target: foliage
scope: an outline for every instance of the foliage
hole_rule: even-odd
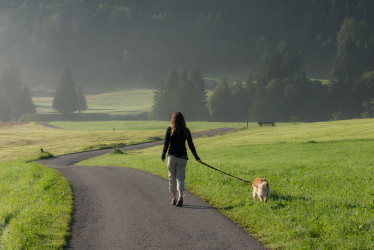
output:
[[[332,90],[332,98],[336,104],[332,107],[336,110],[342,110],[346,113],[348,117],[357,117],[362,111],[362,102],[373,97],[373,77],[374,63],[372,59],[374,54],[374,34],[368,23],[363,20],[357,20],[353,18],[347,18],[344,21],[337,35],[337,56],[336,61],[332,69],[332,74],[335,80]]]
[[[339,112],[334,112],[332,115],[332,120],[334,121],[343,120],[347,117],[346,116],[342,111],[337,111]]]
[[[7,102],[5,96],[4,98],[4,94],[0,92],[0,121],[4,122],[6,121],[10,121],[11,119],[11,110]]]
[[[364,111],[361,115],[361,118],[370,118],[374,117],[374,98],[370,98],[370,100],[365,101],[362,103],[363,109],[364,107]]]
[[[250,79],[245,83],[228,84],[225,78],[214,90],[209,99],[209,109],[213,120],[228,121],[262,120],[275,121],[288,121],[293,117],[297,116],[300,121],[311,121],[326,120],[329,115],[327,107],[328,101],[328,88],[318,81],[312,81],[306,78],[303,61],[300,55],[292,53],[287,47],[285,43],[281,41],[278,45],[274,53],[269,47],[265,51],[255,80]]]
[[[0,163],[0,247],[3,249],[62,249],[66,244],[70,229],[71,214],[73,209],[73,201],[72,192],[69,183],[65,180],[61,174],[54,170],[42,166],[36,163],[25,163],[17,161],[17,162]]]
[[[242,72],[255,67],[262,53],[257,50],[257,39],[262,38],[271,46],[280,41],[286,41],[294,51],[299,51],[303,54],[309,72],[314,75],[324,76],[334,59],[336,50],[335,36],[343,21],[348,17],[358,20],[363,19],[371,29],[374,21],[372,13],[373,5],[372,1],[354,0],[318,0],[298,1],[292,0],[259,2],[244,0],[236,0],[234,4],[225,0],[207,0],[203,2],[196,0],[174,2],[169,0],[139,1],[65,0],[55,1],[1,0],[0,7],[2,30],[0,36],[1,44],[0,48],[2,57],[6,60],[23,58],[25,63],[34,64],[40,74],[47,67],[56,68],[76,62],[80,66],[82,73],[96,83],[123,83],[117,79],[132,79],[139,75],[138,79],[142,79],[147,72],[153,71],[154,75],[163,74],[170,68],[182,65],[187,68],[197,64],[205,72],[212,72],[216,74],[223,72]],[[104,81],[110,78],[114,81]]]
[[[70,71],[67,67],[62,74],[60,80],[59,84],[56,90],[52,106],[57,112],[61,113],[66,116],[76,111],[79,111],[87,109],[86,101],[81,88],[79,87],[77,91]]]
[[[172,112],[179,111],[183,113],[187,120],[206,120],[206,95],[204,81],[199,70],[195,67],[191,72],[189,77],[187,76],[187,72],[183,70],[179,72],[175,69],[172,69],[169,74],[166,84],[161,83],[159,89],[156,90],[154,96],[154,103],[152,113],[152,118],[160,120],[170,120]]]
[[[87,110],[87,104],[85,96],[84,96],[82,88],[79,85],[76,91],[77,99],[77,109],[79,112],[82,111]]]
[[[0,112],[0,121],[8,121],[12,119],[17,119],[24,114],[35,114],[36,112],[35,106],[31,98],[30,94],[29,89],[26,85],[22,85],[20,77],[20,71],[16,68],[13,67],[6,69],[1,79],[0,86],[0,105],[1,103]]]
[[[120,149],[117,144],[114,144],[113,147],[113,152],[112,150],[111,154],[125,154],[125,152]]]

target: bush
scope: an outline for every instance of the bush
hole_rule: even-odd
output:
[[[332,120],[335,121],[340,120],[344,120],[345,118],[345,116],[343,112],[341,111],[339,111],[332,114]]]

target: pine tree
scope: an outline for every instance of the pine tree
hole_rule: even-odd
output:
[[[36,112],[35,104],[33,102],[30,95],[29,88],[26,86],[24,86],[24,88],[17,91],[15,106],[15,116],[18,117],[22,116],[24,114],[35,114]]]
[[[229,121],[229,118],[230,112],[234,112],[234,111],[230,109],[231,97],[231,91],[228,84],[226,77],[224,77],[222,82],[218,85],[210,97],[209,101],[209,105],[210,114],[213,120],[216,121]]]
[[[77,109],[79,112],[85,110],[87,110],[87,104],[86,99],[83,92],[82,88],[79,86],[78,85],[77,92]]]
[[[78,110],[79,111],[77,94],[75,88],[75,84],[72,78],[71,72],[67,67],[62,74],[57,88],[55,94],[53,101],[53,107],[57,112],[61,113],[65,116],[70,114]]]
[[[23,87],[20,77],[20,71],[16,68],[8,68],[5,72],[1,79],[0,88],[2,92],[2,105],[7,107],[2,109],[5,110],[9,109],[11,118],[16,119],[26,113],[35,114],[36,112],[35,106],[31,98],[29,90],[26,84]],[[8,113],[8,110],[3,112]]]
[[[205,87],[205,83],[204,81],[201,73],[197,67],[194,67],[190,74],[190,80],[192,87],[192,105],[193,116],[190,118],[193,120],[206,120],[208,114],[207,109],[207,99]]]

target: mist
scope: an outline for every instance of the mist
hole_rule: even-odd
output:
[[[374,70],[372,59],[374,55],[374,2],[355,0],[311,0],[307,1],[289,0],[278,1],[238,0],[234,1],[218,0],[158,0],[152,1],[140,0],[110,0],[50,1],[46,0],[26,1],[3,0],[0,4],[0,72],[5,72],[7,68],[18,68],[23,83],[31,88],[56,89],[61,73],[67,68],[71,70],[75,83],[87,91],[126,88],[159,88],[160,80],[166,81],[170,71],[176,69],[187,71],[197,68],[204,78],[214,78],[217,86],[225,76],[229,85],[222,85],[221,89],[231,89],[233,101],[236,92],[242,87],[248,91],[245,104],[244,114],[251,113],[252,119],[259,119],[259,113],[275,114],[284,113],[279,119],[286,120],[303,115],[303,110],[296,111],[291,107],[304,101],[311,113],[318,113],[318,109],[329,110],[324,116],[305,117],[305,120],[326,119],[333,113],[343,112],[348,117],[371,116],[371,97],[364,93],[371,93],[370,73]],[[272,96],[284,101],[266,103],[268,107],[281,105],[283,109],[262,110],[264,103],[256,102],[267,96]],[[224,114],[216,114],[222,120],[232,119]],[[216,108],[210,105],[210,115]],[[209,106],[209,100],[201,100]],[[298,91],[299,99],[293,96]],[[244,81],[247,85],[240,86]]]
[[[94,85],[155,85],[160,77],[166,75],[171,68],[191,68],[196,65],[207,75],[246,75],[250,72],[255,72],[261,56],[258,46],[258,39],[264,37],[269,45],[275,45],[281,41],[286,41],[292,49],[303,54],[307,71],[312,76],[325,77],[334,59],[336,34],[342,22],[346,16],[360,15],[360,9],[355,12],[343,6],[343,2],[352,6],[358,1],[340,1],[342,4],[333,4],[328,1],[249,1],[239,0],[232,2],[222,0],[192,1],[173,1],[167,0],[145,1],[93,1],[12,1],[8,0],[0,2],[0,71],[12,65],[20,69],[23,81],[33,87],[38,86],[53,87],[57,84],[58,78],[65,67],[69,67],[75,75],[77,82],[85,86]],[[363,12],[367,6],[361,6]]]

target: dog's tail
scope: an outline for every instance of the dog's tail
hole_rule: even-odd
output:
[[[267,190],[267,193],[270,193],[270,187],[268,181],[265,179],[258,187],[258,188],[263,190]]]

